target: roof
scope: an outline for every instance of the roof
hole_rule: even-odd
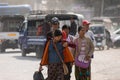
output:
[[[47,15],[30,15],[26,18],[29,20],[41,20],[45,19],[45,16]]]
[[[91,24],[90,27],[96,26],[94,27],[101,26],[106,26],[103,24]]]
[[[0,6],[0,16],[9,15],[24,15],[30,12],[31,10],[31,6],[29,5],[9,5],[7,6]]]
[[[95,20],[99,21],[110,22],[111,23],[112,22],[110,18],[108,17],[95,17],[91,19],[91,21],[95,21]]]
[[[76,15],[72,14],[49,14],[46,16],[46,20],[50,20],[54,17],[56,17],[60,20],[70,20],[71,18],[74,19],[78,19],[78,17]]]
[[[76,15],[70,14],[46,14],[44,15],[30,15],[28,16],[28,20],[39,20],[46,19],[48,21],[52,21],[50,20],[54,17],[56,17],[60,20],[70,20],[71,18],[75,19],[79,19],[78,18]]]

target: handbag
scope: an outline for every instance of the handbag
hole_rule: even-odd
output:
[[[80,54],[76,56],[75,59],[75,65],[81,68],[84,68],[85,69],[89,67],[90,63],[90,61],[89,60],[85,60],[85,55],[82,55]],[[80,52],[79,49],[80,51],[79,46],[76,46],[77,51],[80,53]],[[78,45],[79,43],[77,38],[77,41],[76,41]]]
[[[63,51],[64,58],[64,62],[74,62],[74,58],[72,53],[70,51],[68,47],[65,47]]]
[[[33,80],[45,80],[43,75],[41,71],[35,71],[33,75]]]
[[[50,42],[49,40],[48,40],[45,45],[45,47],[43,53],[42,59],[40,63],[42,65],[48,65],[48,49]]]
[[[61,57],[59,52],[57,48],[55,43],[53,41],[53,45],[55,49],[57,54],[61,61],[63,65],[64,74],[67,75],[69,71],[68,72],[68,68],[67,65],[66,65]]]
[[[85,69],[89,67],[90,63],[90,61],[89,60],[85,60],[85,55],[78,55],[75,59],[75,65],[77,66]]]

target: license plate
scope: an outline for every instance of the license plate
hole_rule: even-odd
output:
[[[9,41],[9,43],[15,43],[15,41]]]
[[[97,43],[97,45],[103,45],[101,43]]]
[[[9,36],[16,36],[16,34],[11,34],[13,33],[9,34],[7,35]]]

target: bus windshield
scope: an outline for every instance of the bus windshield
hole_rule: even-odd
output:
[[[0,25],[1,29],[0,32],[16,32],[18,28],[18,27],[20,24],[21,22],[22,24],[23,19],[17,19],[17,20],[12,18],[11,19],[7,19],[2,22],[1,23],[1,27]]]
[[[93,33],[96,34],[103,34],[104,32],[104,26],[96,26],[98,27],[93,26],[91,28],[90,26],[90,31],[91,29]]]
[[[50,24],[47,22],[42,21],[44,20],[30,20],[32,21],[28,21],[28,29],[27,27],[28,36],[42,36],[46,35],[49,30],[50,32]],[[40,34],[37,34],[38,33]]]

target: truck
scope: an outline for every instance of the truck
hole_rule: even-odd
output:
[[[6,52],[4,51],[8,48],[12,48],[13,49],[18,48],[18,36],[19,38],[18,26],[24,21],[26,14],[28,14],[31,9],[32,8],[28,5],[2,5],[4,6],[0,6],[0,52]]]
[[[35,14],[29,15],[23,23],[23,25],[22,25],[20,30],[21,36],[19,38],[20,43],[19,43],[21,47],[22,55],[22,56],[26,56],[26,54],[31,54],[29,53],[33,52],[35,53],[37,58],[41,58],[43,53],[44,47],[46,40],[46,36],[47,32],[48,32],[52,29],[50,28],[51,26],[51,20],[53,17],[57,17],[58,18],[60,22],[60,26],[59,28],[61,31],[61,27],[65,24],[70,25],[70,21],[71,17],[74,19],[77,25],[77,27],[79,23],[78,18],[77,16],[73,14],[69,14],[63,13],[62,14],[58,13],[53,13],[49,14],[51,13],[48,14],[44,12],[44,14]],[[41,25],[42,27],[42,34],[38,36],[37,34],[38,26]]]

